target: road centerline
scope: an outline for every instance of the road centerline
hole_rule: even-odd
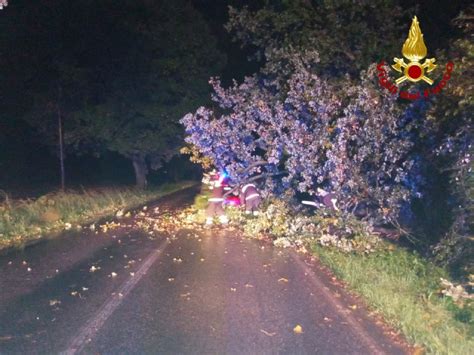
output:
[[[153,250],[146,258],[136,273],[123,283],[112,296],[107,299],[96,313],[82,326],[77,335],[72,338],[66,350],[63,351],[59,354],[70,355],[75,354],[81,351],[95,336],[100,330],[104,324],[143,277],[163,252],[169,243],[168,240],[164,240],[157,249]]]

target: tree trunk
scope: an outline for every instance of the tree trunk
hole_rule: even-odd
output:
[[[60,104],[61,96],[61,87],[59,87],[58,94],[57,117],[58,115],[58,137],[59,143],[58,141],[59,150],[60,170],[61,186],[61,190],[64,191],[65,189],[65,177],[64,156],[64,152],[63,129],[62,116]]]
[[[140,155],[136,155],[132,157],[132,161],[135,173],[136,179],[136,183],[137,187],[144,189],[147,185],[147,178],[148,170],[146,162],[144,156]]]

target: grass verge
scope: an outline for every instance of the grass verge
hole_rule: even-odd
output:
[[[0,204],[0,249],[12,247],[19,247],[29,242],[46,237],[66,229],[74,228],[82,224],[89,223],[102,218],[113,215],[120,210],[131,209],[166,195],[193,185],[196,182],[182,182],[174,184],[166,184],[156,188],[150,188],[146,190],[141,190],[133,188],[113,188],[77,191],[59,192],[47,194],[36,199],[16,200],[10,200],[6,198],[4,202]]]
[[[439,297],[440,285],[440,277],[447,278],[447,272],[407,250],[399,248],[377,252],[367,255],[347,253],[313,244],[312,249],[313,253],[318,256],[322,263],[330,267],[337,276],[348,283],[350,287],[363,297],[371,308],[381,314],[387,322],[396,328],[401,330],[410,341],[425,348],[428,353],[455,354],[472,354],[474,347],[474,331],[472,302],[463,308],[454,305],[451,299],[446,297]]]

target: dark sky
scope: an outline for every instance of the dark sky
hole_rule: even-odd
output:
[[[445,49],[449,44],[451,38],[455,37],[458,33],[452,25],[451,21],[458,15],[461,10],[466,8],[466,7],[473,2],[465,0],[423,0],[417,1],[403,0],[399,2],[404,6],[416,6],[416,14],[420,22],[421,28],[429,51],[437,49]],[[407,29],[409,28],[409,24],[407,24]]]
[[[264,2],[263,0],[192,0],[192,2],[199,11],[204,15],[210,26],[214,35],[219,39],[219,49],[226,53],[228,62],[226,67],[222,75],[224,81],[228,82],[232,79],[240,80],[245,75],[253,74],[258,68],[257,63],[249,63],[246,59],[249,53],[242,49],[239,44],[232,41],[231,37],[223,27],[228,19],[228,5],[239,8],[245,6],[251,9],[260,9]]]

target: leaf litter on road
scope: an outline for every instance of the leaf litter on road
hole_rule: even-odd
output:
[[[293,332],[296,334],[301,334],[303,333],[303,329],[301,325],[297,325],[293,328]]]
[[[53,307],[57,305],[60,305],[61,303],[61,301],[60,300],[52,299],[54,300],[49,300],[49,304],[52,308]]]
[[[276,332],[269,332],[263,329],[260,329],[261,332],[266,335],[270,337],[274,337],[272,336],[276,335]]]
[[[98,265],[97,267],[93,265],[89,270],[89,272],[90,272],[92,273],[97,271],[101,269]]]

